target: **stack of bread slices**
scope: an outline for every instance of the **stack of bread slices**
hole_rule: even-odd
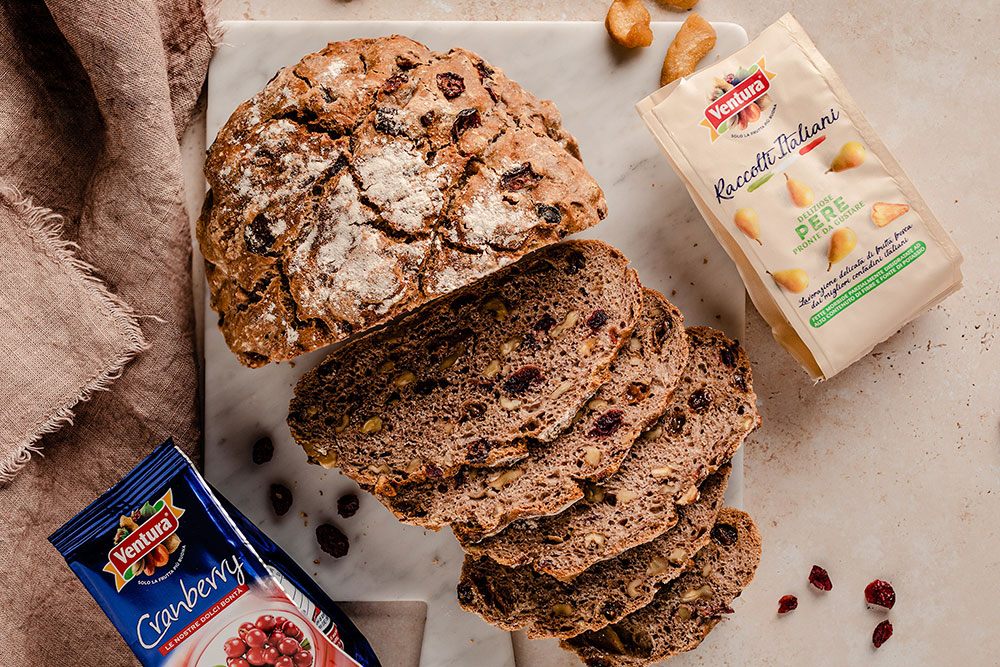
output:
[[[340,469],[372,493],[402,521],[434,529],[450,526],[467,554],[458,588],[459,604],[503,629],[525,629],[530,637],[558,637],[589,666],[644,665],[696,647],[753,577],[760,555],[760,535],[749,516],[722,506],[733,454],[760,423],[748,359],[739,345],[718,331],[702,327],[684,328],[682,314],[660,294],[642,286],[622,253],[600,241],[568,241],[542,249],[484,279],[402,317],[388,327],[350,341],[299,380],[288,416],[291,432],[313,462]]]

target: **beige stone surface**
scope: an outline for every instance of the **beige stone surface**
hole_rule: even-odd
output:
[[[836,665],[875,664],[909,665],[998,664],[995,648],[1000,572],[1000,285],[1000,223],[997,200],[997,110],[1000,106],[1000,2],[978,0],[954,3],[878,0],[833,3],[822,0],[769,3],[703,0],[697,9],[708,19],[740,23],[752,37],[789,9],[804,25],[965,254],[965,289],[910,325],[840,376],[816,386],[770,338],[767,327],[749,304],[747,343],[765,423],[746,450],[745,507],[757,520],[764,538],[764,556],[755,581],[735,606],[738,612],[718,628],[699,650],[670,664]],[[602,20],[607,4],[602,0],[493,0],[222,0],[223,19]],[[894,583],[899,601],[889,614],[865,608],[863,586],[876,576]],[[813,562],[828,568],[835,586],[831,593],[811,591],[805,579]],[[873,627],[888,615],[896,635],[876,653],[869,642]],[[195,128],[189,135],[186,154],[191,178],[196,179],[203,147]],[[799,609],[782,619],[775,615],[778,597],[788,592],[800,596]],[[522,664],[556,665],[536,649],[517,642]],[[654,20],[682,19],[684,15],[648,1]]]

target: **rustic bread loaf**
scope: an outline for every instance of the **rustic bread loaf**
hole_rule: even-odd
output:
[[[623,254],[600,241],[572,241],[554,245],[472,286],[406,316],[386,331],[373,333],[345,344],[299,380],[287,419],[293,436],[316,464],[340,467],[348,476],[389,496],[397,483],[447,478],[464,466],[496,466],[526,457],[528,438],[549,442],[567,427],[582,404],[608,379],[608,368],[639,322],[643,290]]]
[[[689,566],[692,556],[705,546],[722,504],[730,468],[727,464],[701,484],[699,500],[680,508],[678,524],[652,541],[596,564],[566,583],[528,567],[510,568],[485,557],[466,556],[458,589],[459,602],[465,610],[475,612],[492,624],[506,630],[526,629],[527,637],[571,637],[588,630],[596,630],[620,619],[650,602],[661,585],[678,577]]]
[[[753,579],[761,554],[761,537],[749,515],[730,508],[723,508],[711,533],[711,540],[695,557],[690,570],[660,589],[650,604],[604,628],[561,641],[561,647],[575,652],[588,667],[645,666],[696,647],[721,619],[721,615],[732,612],[730,605]]]
[[[689,356],[682,314],[656,291],[644,288],[641,321],[611,367],[611,377],[574,417],[574,423],[550,443],[529,444],[529,456],[514,465],[485,469],[466,467],[452,478],[402,486],[394,495],[376,495],[401,521],[436,529],[448,524],[460,523],[463,534],[483,537],[496,532],[518,518],[556,513],[583,496],[581,479],[601,479],[617,470],[637,436],[664,412]],[[588,320],[587,326],[598,326],[606,314]]]
[[[697,499],[698,485],[733,455],[745,438],[759,423],[748,361],[741,347],[714,329],[699,327],[687,329],[691,353],[680,383],[665,414],[637,440],[616,474],[585,489],[585,498],[556,515],[516,521],[497,534],[477,542],[455,530],[467,553],[487,556],[507,566],[532,564],[537,570],[565,580],[604,560],[665,533],[677,520],[676,505],[687,505]]]
[[[597,223],[607,212],[602,191],[583,168],[575,141],[563,129],[555,105],[537,99],[474,54],[460,49],[438,54],[407,38],[396,36],[334,43],[277,72],[260,93],[237,107],[209,150],[205,171],[210,187],[197,228],[218,323],[230,348],[247,367],[291,358],[385,322],[436,297],[470,283],[529,252]]]

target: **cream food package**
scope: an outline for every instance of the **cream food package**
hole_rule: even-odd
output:
[[[636,104],[639,114],[684,183],[713,232],[738,267],[749,294],[778,340],[816,380],[829,379],[871,351],[872,347],[962,286],[961,254],[860,111],[837,75],[791,14],[787,14],[748,45],[727,58],[666,86]]]

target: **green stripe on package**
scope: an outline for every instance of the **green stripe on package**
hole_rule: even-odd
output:
[[[856,285],[826,305],[823,309],[811,316],[809,322],[814,328],[819,328],[862,297],[878,287],[921,256],[925,251],[927,246],[923,241],[917,241],[900,253],[890,262],[868,276]]]

